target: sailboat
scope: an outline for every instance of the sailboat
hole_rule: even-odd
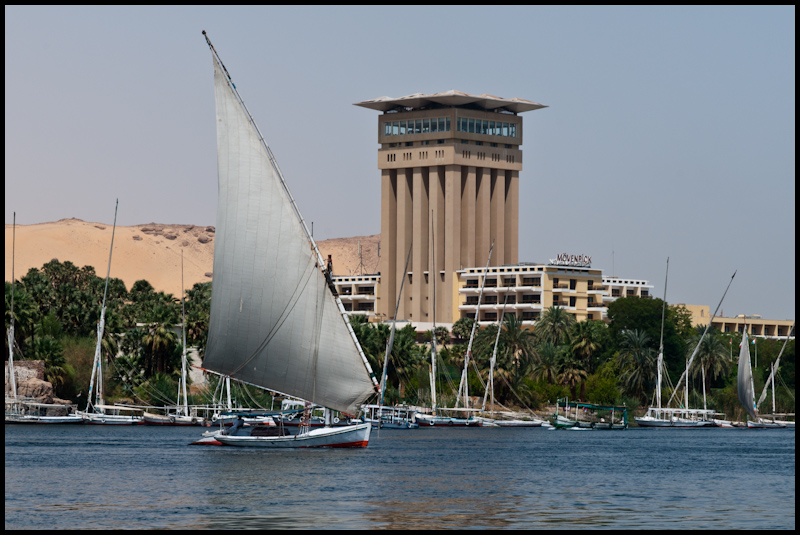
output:
[[[744,407],[750,417],[747,423],[747,428],[787,428],[785,424],[771,420],[765,419],[758,416],[750,357],[748,334],[747,333],[747,327],[745,324],[742,340],[740,347],[740,353],[738,363],[737,386],[737,390],[739,401]]]
[[[15,257],[15,213],[14,211],[12,225],[12,276],[10,318],[10,324],[7,338],[9,350],[9,356],[7,368],[8,376],[8,387],[11,392],[4,392],[5,404],[4,423],[28,423],[47,424],[82,423],[82,417],[70,412],[74,409],[74,405],[50,404],[40,403],[34,398],[24,398],[18,395],[14,362],[15,328],[14,302],[15,298],[15,277],[14,273]],[[58,415],[48,415],[49,411],[62,412],[66,410],[68,414]]]
[[[485,427],[541,427],[545,422],[538,419],[525,420],[514,418],[495,419],[494,410],[495,403],[494,398],[494,367],[496,363],[500,336],[503,326],[503,320],[505,316],[505,310],[508,300],[508,294],[506,294],[498,323],[498,328],[491,358],[484,396],[480,412],[481,416],[475,418]],[[491,412],[490,418],[485,417],[486,402],[491,392],[491,398],[490,402]]]
[[[756,408],[757,410],[766,398],[767,394],[767,390],[771,387],[772,395],[772,422],[781,424],[791,428],[795,428],[795,422],[787,420],[778,420],[774,417],[780,415],[776,414],[775,391],[775,377],[778,371],[781,357],[791,336],[794,329],[794,322],[790,328],[781,350],[775,361],[771,367],[771,372],[766,382],[761,395],[756,403]],[[788,416],[784,414],[779,416]]]
[[[168,414],[158,414],[145,411],[143,417],[143,422],[147,425],[192,426],[204,426],[204,419],[198,416],[195,408],[193,413],[188,406],[187,385],[187,355],[186,332],[185,297],[185,290],[183,280],[183,250],[181,250],[181,282],[182,288],[181,292],[182,316],[182,338],[181,375],[179,381],[177,397],[177,405],[174,409],[174,413],[169,413],[169,408],[164,411]]]
[[[416,429],[420,426],[414,419],[415,411],[407,407],[388,407],[383,405],[387,381],[388,362],[393,346],[396,328],[398,312],[406,277],[402,278],[389,338],[387,342],[380,384],[380,393],[378,405],[364,405],[363,410],[363,418],[377,428],[400,429]],[[406,264],[403,273],[407,273],[413,247],[409,247]]]
[[[662,313],[661,335],[657,363],[657,382],[655,391],[656,407],[650,407],[644,416],[634,418],[638,426],[645,427],[684,427],[688,428],[703,427],[715,427],[723,425],[715,422],[716,411],[709,409],[690,409],[688,401],[689,383],[689,370],[694,359],[719,310],[736,273],[734,272],[718,305],[708,323],[691,356],[687,361],[685,370],[678,381],[679,386],[685,379],[684,400],[684,407],[669,407],[678,390],[676,389],[665,407],[661,406],[661,389],[662,377],[666,376],[667,372],[663,356],[664,352],[663,339],[669,259],[668,257],[665,281],[665,286]]]
[[[471,416],[464,417],[441,415],[441,411],[469,411],[465,408],[458,408],[458,402],[460,397],[469,356],[476,327],[478,323],[480,308],[480,302],[484,287],[482,286],[479,294],[475,320],[472,329],[465,357],[465,365],[461,383],[456,399],[456,408],[437,407],[436,400],[436,362],[437,358],[436,345],[436,294],[435,285],[437,277],[433,277],[433,332],[431,350],[431,366],[430,377],[432,400],[431,414],[416,412],[415,419],[420,425],[431,427],[451,427],[455,426],[462,427],[472,426],[477,427],[481,426],[481,421]],[[436,266],[434,254],[433,232],[431,238],[431,258],[434,268]],[[489,253],[486,272],[487,274],[493,243]],[[487,276],[484,276],[484,285]],[[430,271],[435,274],[435,269]],[[437,408],[440,413],[437,415]]]
[[[212,55],[216,104],[218,163],[218,204],[209,336],[203,367],[237,380],[325,407],[325,428],[300,427],[298,434],[262,433],[259,427],[237,429],[236,434],[220,434],[215,438],[224,445],[267,448],[318,447],[364,447],[368,445],[371,427],[369,422],[332,428],[333,409],[353,416],[378,389],[378,383],[350,325],[346,311],[333,286],[331,267],[325,263],[291,194],[278,165],[213,45],[203,31]]]
[[[97,327],[97,337],[95,353],[87,400],[86,410],[78,413],[85,422],[92,424],[115,425],[133,425],[142,423],[141,409],[104,404],[103,377],[101,349],[105,323],[106,303],[116,223],[118,204],[118,199],[115,208],[114,224],[112,228],[112,235],[107,274],[100,316]],[[93,391],[95,396],[94,402],[92,398]]]

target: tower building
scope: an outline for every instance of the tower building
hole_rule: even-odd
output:
[[[378,118],[378,167],[381,172],[381,294],[376,311],[381,319],[392,319],[395,314],[395,302],[403,277],[408,277],[396,318],[424,323],[433,321],[435,300],[437,321],[449,322],[459,307],[458,270],[486,265],[490,247],[494,243],[490,266],[518,264],[519,210],[519,174],[522,168],[523,125],[520,113],[547,107],[524,99],[505,99],[489,95],[471,95],[453,90],[429,95],[418,94],[397,98],[386,97],[360,102],[355,105],[383,112]],[[403,273],[409,249],[412,253],[408,271]]]

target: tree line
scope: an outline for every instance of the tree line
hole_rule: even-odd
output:
[[[604,404],[625,404],[634,409],[650,405],[654,392],[663,300],[624,296],[608,305],[608,321],[578,321],[563,307],[546,308],[532,330],[512,314],[506,314],[501,323],[476,328],[467,378],[470,392],[482,398],[488,378],[489,363],[500,328],[494,379],[496,401],[502,406],[536,410],[563,397]],[[58,398],[77,400],[88,388],[105,281],[91,268],[53,260],[40,269],[32,268],[15,284],[15,358],[44,360],[46,379],[52,383]],[[156,291],[146,280],[135,281],[129,292],[121,279],[109,279],[106,322],[101,353],[107,364],[106,388],[109,399],[122,398],[159,405],[175,401],[182,348],[176,327],[181,321],[181,296]],[[385,402],[428,406],[431,401],[430,373],[432,340],[435,335],[438,349],[436,386],[438,406],[453,406],[472,326],[471,318],[462,318],[449,329],[438,327],[435,332],[417,333],[409,323],[397,330],[388,365]],[[736,397],[736,363],[741,334],[722,333],[712,328],[703,340],[689,374],[691,407],[702,407],[701,387],[705,386],[709,406],[734,418],[743,413]],[[664,324],[664,356],[669,375],[662,388],[662,399],[668,399],[689,355],[695,350],[703,328],[692,327],[690,314],[683,306],[667,306]],[[207,341],[210,310],[211,282],[195,284],[185,295],[187,345],[197,347],[202,356]],[[376,375],[381,371],[391,326],[368,322],[365,316],[352,316],[351,323]],[[794,339],[782,356],[777,398],[778,412],[794,412]],[[758,364],[753,371],[759,392],[784,341],[758,339]],[[11,283],[6,282],[6,329],[10,324]]]
[[[56,397],[77,401],[88,389],[106,280],[97,276],[93,267],[87,266],[80,268],[68,261],[62,263],[55,258],[40,269],[32,268],[16,282],[14,289],[15,344],[15,359],[44,360],[46,380],[52,383]],[[109,278],[106,302],[105,330],[101,342],[101,353],[106,365],[106,390],[108,399],[123,398],[133,401],[163,405],[168,401],[175,402],[181,365],[182,343],[176,329],[181,322],[181,299],[172,294],[157,291],[145,280],[135,281],[129,292],[121,279]],[[211,282],[195,284],[185,295],[187,345],[204,348],[207,336],[211,289]],[[5,281],[5,325],[8,333],[11,317],[11,282]],[[6,360],[8,356],[8,339],[6,339]]]

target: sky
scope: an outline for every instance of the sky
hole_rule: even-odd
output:
[[[758,314],[767,319],[795,318],[795,7],[434,7],[35,7],[5,6],[5,223],[31,224],[74,218],[110,224],[119,198],[118,225],[157,223],[215,225],[217,194],[216,142],[212,59],[201,31],[206,30],[276,157],[305,219],[313,222],[316,240],[380,233],[380,173],[377,168],[378,112],[352,105],[368,99],[455,90],[536,101],[549,107],[524,114],[523,169],[520,175],[520,261],[545,262],[561,253],[589,255],[605,275],[648,280],[656,296],[663,297],[666,259],[670,257],[667,302],[716,306],[733,272],[738,272],[721,310],[726,316]]]

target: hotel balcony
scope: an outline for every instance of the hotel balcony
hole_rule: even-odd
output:
[[[373,294],[346,294],[340,293],[339,296],[342,302],[365,301],[375,301],[377,297]]]

